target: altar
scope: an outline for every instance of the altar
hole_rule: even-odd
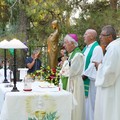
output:
[[[0,120],[71,120],[72,102],[72,94],[69,92],[63,90],[59,92],[59,88],[55,86],[53,87],[43,87],[41,86],[41,82],[33,82],[32,85],[32,91],[24,91],[24,83],[22,82],[18,82],[17,85],[19,92],[11,92],[12,87],[5,87],[6,85],[5,83],[0,84]]]

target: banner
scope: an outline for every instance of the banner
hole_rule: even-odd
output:
[[[9,49],[11,55],[14,55],[14,49]]]

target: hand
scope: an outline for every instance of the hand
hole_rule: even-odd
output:
[[[100,63],[93,61],[91,62],[95,64],[96,71],[97,69],[98,71],[98,67],[101,62]]]
[[[34,57],[35,60],[38,58],[40,53],[39,52],[35,54]]]
[[[62,62],[63,62],[69,58],[66,56],[65,56],[61,58]]]
[[[87,76],[83,75],[82,74],[82,79],[85,80],[88,78]]]

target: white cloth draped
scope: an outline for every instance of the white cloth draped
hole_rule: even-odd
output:
[[[20,79],[23,80],[24,80],[24,79],[27,74],[28,68],[18,68],[18,69],[20,72]]]
[[[50,118],[55,116],[54,120],[55,119],[64,120],[71,120],[72,102],[72,94],[69,92],[62,90],[60,92],[58,87],[50,88],[41,88],[40,86],[42,82],[33,82],[32,85],[32,91],[28,92],[23,91],[24,87],[24,83],[22,82],[18,82],[17,84],[17,88],[21,91],[17,92],[10,92],[12,88],[13,87],[5,87],[5,84],[0,84],[0,111],[0,120],[32,120],[30,119],[38,120],[42,120],[44,115],[49,116],[48,119],[52,119]]]
[[[5,78],[4,73],[4,68],[0,69],[0,83],[2,83],[3,82]],[[7,69],[6,72],[8,82],[10,82],[10,78],[11,77],[13,77],[12,73],[11,76],[10,76],[10,72],[11,72],[10,69]]]

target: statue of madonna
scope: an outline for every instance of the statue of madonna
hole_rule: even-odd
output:
[[[58,21],[56,20],[55,19],[52,23],[52,27],[54,30],[54,32],[50,34],[50,35],[47,40],[48,53],[48,57],[49,61],[48,60],[50,68],[55,68],[57,66],[58,62],[57,60],[58,56],[58,49],[59,35],[59,30]]]

